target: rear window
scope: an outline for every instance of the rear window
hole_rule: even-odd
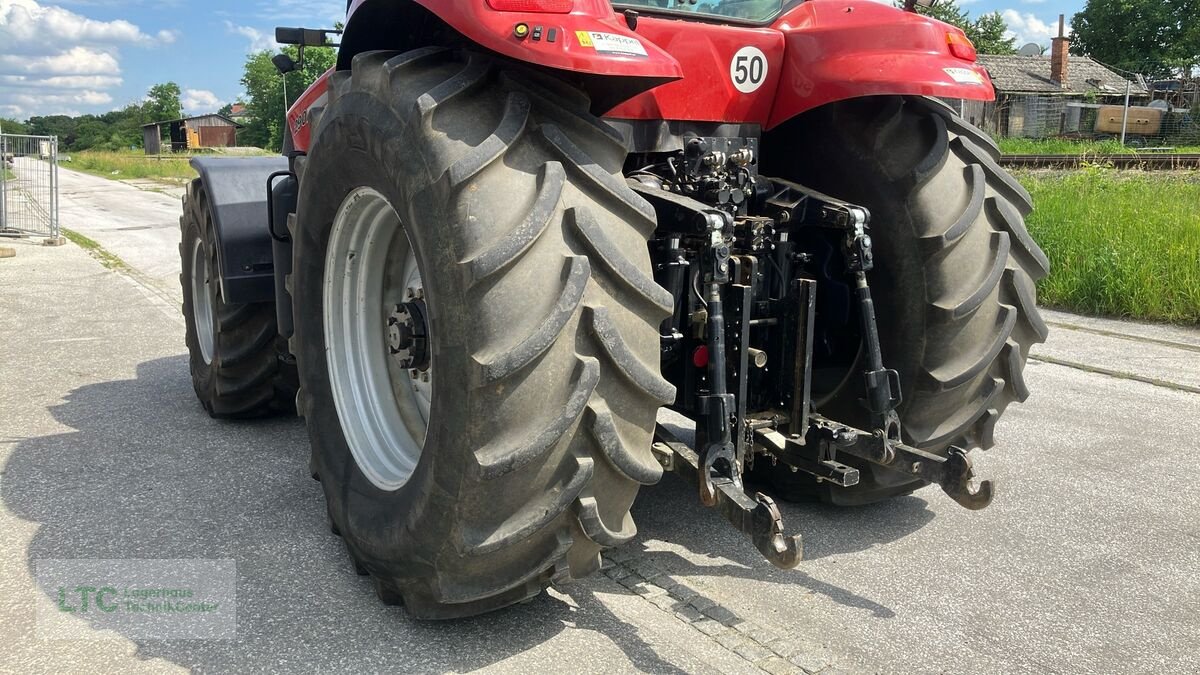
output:
[[[687,1],[667,0],[620,0],[613,3],[616,7],[643,9],[649,12],[679,15],[684,19],[689,15],[698,15],[704,17],[723,17],[742,21],[760,23],[768,21],[779,15],[784,8],[797,4],[802,0],[700,0],[694,4]]]

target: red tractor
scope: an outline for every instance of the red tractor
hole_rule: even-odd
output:
[[[1022,373],[1029,348],[1046,337],[1033,290],[1049,263],[1024,226],[1030,196],[997,165],[997,146],[935,98],[991,99],[993,88],[962,31],[911,11],[863,0],[353,0],[336,63],[289,111],[284,157],[264,160],[193,160],[201,176],[189,187],[182,224],[184,307],[195,392],[213,417],[245,418],[294,411],[305,418],[311,442],[311,471],[322,483],[334,532],[342,536],[359,573],[371,575],[381,598],[425,619],[479,614],[530,598],[552,582],[584,577],[600,568],[602,552],[636,536],[630,508],[638,491],[671,470],[694,480],[702,503],[719,509],[775,566],[793,568],[801,558],[800,537],[787,535],[770,496],[852,505],[903,495],[932,482],[969,509],[986,507],[993,485],[975,478],[966,452],[992,445],[996,422],[1009,403],[1028,396]],[[327,45],[328,30],[279,29],[277,40],[310,48]],[[695,425],[658,424],[663,405]]]

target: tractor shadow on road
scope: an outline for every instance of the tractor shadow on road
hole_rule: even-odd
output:
[[[139,658],[162,658],[189,668],[216,670],[384,670],[405,662],[417,670],[470,670],[489,666],[526,652],[560,652],[564,644],[577,651],[616,646],[636,668],[653,673],[678,670],[609,606],[613,599],[628,606],[634,594],[602,575],[561,589],[573,602],[546,593],[526,604],[479,618],[443,623],[413,622],[399,609],[380,604],[368,580],[355,575],[340,539],[330,534],[319,486],[308,477],[306,432],[296,418],[234,424],[209,419],[195,401],[183,355],[139,364],[136,379],[100,383],[76,389],[50,411],[55,420],[72,431],[20,441],[6,465],[0,493],[7,508],[21,518],[41,524],[27,551],[28,566],[45,559],[234,559],[237,564],[237,641],[137,641]],[[672,574],[713,574],[799,587],[887,619],[892,610],[802,571],[776,571],[761,559],[749,540],[697,503],[692,490],[670,475],[657,487],[644,490],[635,510],[643,540],[663,540],[709,559],[702,567],[675,552],[649,549],[630,552]],[[879,506],[842,510],[816,505],[782,505],[787,525],[804,533],[807,559],[858,552],[906,536],[933,517],[921,498],[907,497]],[[41,588],[50,599],[56,589]]]
[[[18,517],[41,524],[25,555],[31,575],[36,561],[50,559],[235,559],[237,566],[237,640],[225,641],[161,641],[134,639],[140,659],[161,658],[188,668],[215,671],[465,671],[486,667],[531,650],[534,663],[550,664],[567,649],[576,654],[605,651],[610,641],[635,667],[648,672],[678,671],[591,591],[633,595],[604,577],[573,585],[569,593],[579,607],[546,593],[523,605],[474,619],[438,623],[410,621],[401,608],[383,606],[367,578],[356,576],[340,539],[330,534],[319,485],[309,477],[307,436],[299,419],[233,423],[212,420],[202,411],[191,390],[186,356],[140,363],[136,378],[79,387],[49,411],[70,432],[21,440],[7,462],[0,491],[6,507]],[[53,600],[57,592],[43,583],[41,591]]]
[[[693,488],[674,476],[666,476],[661,484],[643,492],[633,510],[645,556],[666,573],[686,576],[695,575],[741,578],[788,586],[799,586],[841,605],[868,611],[877,618],[893,618],[893,610],[870,599],[823,580],[806,570],[806,563],[827,557],[856,553],[903,538],[929,523],[935,517],[923,498],[908,496],[869,506],[844,508],[818,504],[779,504],[788,534],[803,534],[804,559],[796,570],[779,570],[763,559],[748,537],[735,530],[717,513],[700,505]],[[649,540],[659,540],[686,549],[690,557],[645,543]],[[780,603],[789,603],[795,598],[785,593],[777,598]],[[701,564],[691,561],[697,555],[704,559]]]

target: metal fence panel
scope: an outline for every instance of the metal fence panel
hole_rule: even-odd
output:
[[[0,236],[22,236],[33,235],[58,238],[60,234],[58,207],[58,142],[56,137],[48,137],[0,134]]]

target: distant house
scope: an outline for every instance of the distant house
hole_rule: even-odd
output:
[[[986,69],[996,90],[996,102],[953,101],[952,105],[969,121],[999,136],[1042,137],[1089,133],[1094,125],[1097,110],[1104,104],[1123,104],[1128,89],[1131,105],[1143,105],[1149,101],[1150,91],[1142,78],[1130,79],[1088,57],[1069,55],[1070,40],[1063,33],[1063,23],[1060,16],[1060,31],[1047,55],[978,55],[978,63]]]
[[[232,120],[240,124],[245,125],[250,119],[249,113],[245,104],[241,103],[236,103],[231,106],[230,114],[227,116]]]
[[[181,152],[204,148],[236,147],[236,131],[244,126],[227,117],[217,114],[198,116],[152,123],[143,126],[145,153],[151,155],[162,153],[163,127],[167,127],[169,131],[170,152]]]

